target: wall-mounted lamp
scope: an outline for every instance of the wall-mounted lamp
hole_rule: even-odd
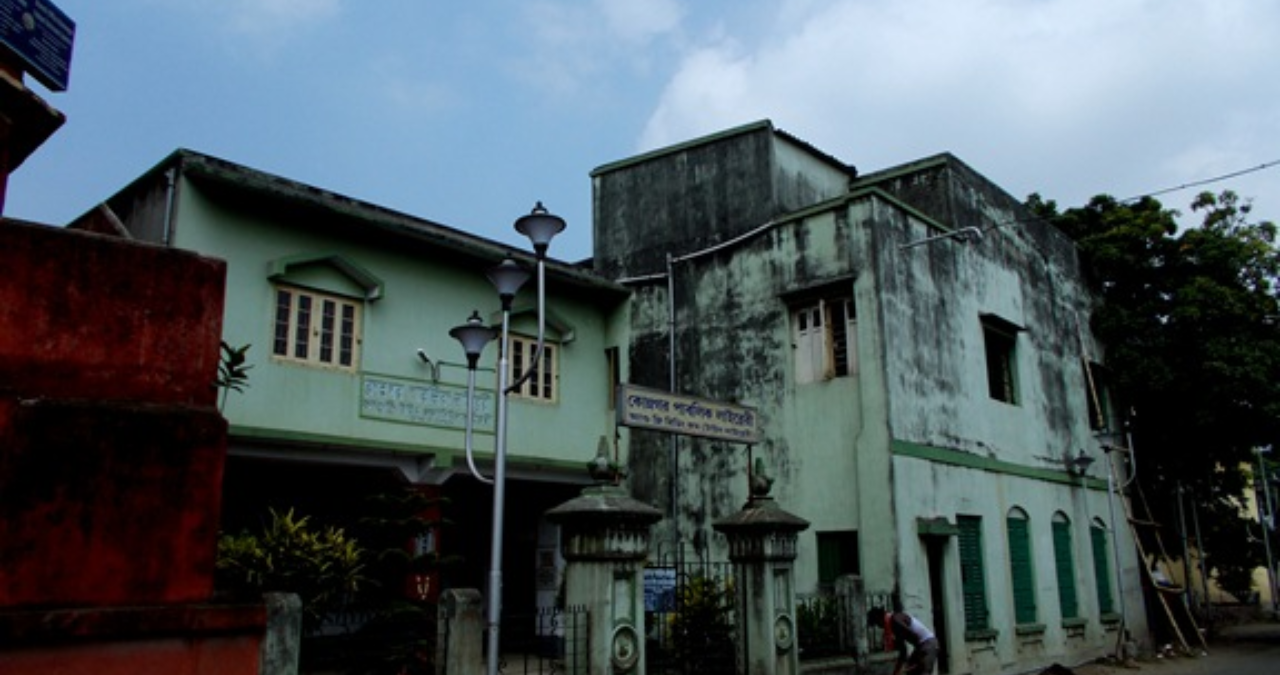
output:
[[[432,382],[436,382],[439,380],[440,372],[440,363],[432,360],[424,349],[417,349],[416,354],[421,361],[427,368],[431,375]]]

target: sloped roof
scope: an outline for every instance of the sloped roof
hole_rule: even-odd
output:
[[[255,208],[280,208],[301,209],[326,214],[328,220],[356,229],[363,228],[396,238],[418,242],[482,262],[495,263],[508,255],[530,266],[534,258],[530,251],[510,246],[433,221],[407,214],[188,149],[179,149],[120,192],[117,197],[128,194],[172,168],[176,168],[185,178],[207,189],[244,200]],[[597,275],[581,266],[548,258],[547,264],[548,278],[583,290],[622,297],[630,293],[629,289]]]

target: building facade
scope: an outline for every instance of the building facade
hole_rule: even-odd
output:
[[[799,539],[795,590],[818,593],[850,573],[934,627],[944,645],[944,672],[1025,672],[1052,662],[1077,663],[1110,652],[1125,632],[1146,635],[1132,533],[1112,518],[1104,446],[1114,428],[1092,366],[1103,358],[1089,331],[1089,303],[1072,243],[962,161],[945,154],[867,175],[764,121],[600,167],[592,173],[594,254],[590,267],[551,262],[548,285],[550,356],[533,384],[511,396],[503,611],[516,612],[553,601],[558,587],[557,535],[542,514],[574,496],[589,479],[583,465],[602,447],[626,464],[630,494],[663,510],[650,559],[660,565],[675,557],[724,560],[724,543],[712,525],[740,509],[748,495],[748,461],[760,460],[781,506],[813,524]],[[223,340],[232,347],[250,345],[249,387],[227,396],[222,408],[230,424],[223,527],[246,527],[277,503],[335,515],[360,509],[358,498],[408,484],[449,501],[439,515],[453,523],[420,546],[467,562],[418,590],[430,598],[442,586],[485,588],[491,489],[471,476],[463,453],[467,371],[463,352],[447,332],[476,310],[491,324],[499,322],[498,299],[482,272],[510,254],[528,265],[530,255],[457,230],[186,150],[178,151],[72,225],[196,252],[228,261]],[[619,426],[613,398],[620,382],[746,406],[760,418],[761,441],[752,447]],[[479,469],[491,471],[497,351],[491,346],[480,360],[476,445]],[[534,333],[532,288],[518,295],[513,311],[513,361],[521,359]]]
[[[1088,364],[1101,357],[1088,332],[1089,304],[1073,244],[1048,224],[1034,219],[1015,200],[950,154],[865,176],[765,121],[601,167],[593,173],[596,271],[633,288],[629,374],[634,383],[753,407],[762,421],[763,440],[754,447],[633,430],[628,435],[632,491],[640,499],[666,506],[665,539],[673,549],[713,558],[721,553],[711,525],[745,502],[748,456],[759,457],[775,479],[773,494],[787,509],[813,523],[801,536],[796,574],[799,590],[819,590],[843,574],[861,575],[869,592],[888,594],[937,630],[945,649],[943,672],[1021,672],[1056,661],[1079,662],[1109,651],[1123,629],[1146,634],[1132,537],[1124,520],[1113,528],[1102,451],[1109,422],[1097,422]],[[1080,457],[1099,459],[1089,472]]]
[[[457,562],[439,575],[414,581],[416,592],[433,599],[441,586],[485,588],[493,489],[472,477],[464,452],[467,371],[464,351],[448,333],[476,311],[490,324],[500,323],[500,302],[484,272],[510,255],[531,269],[531,255],[433,223],[184,149],[177,152],[72,225],[187,250],[228,261],[223,342],[248,349],[248,387],[227,394],[221,407],[230,423],[223,528],[230,531],[255,527],[273,506],[340,520],[368,508],[368,498],[410,485],[447,501],[431,517],[450,522],[417,545]],[[589,478],[583,467],[611,431],[610,395],[621,337],[613,332],[614,315],[625,310],[626,289],[571,266],[553,261],[548,270],[545,368],[510,399],[504,580],[510,612],[524,611],[556,594],[557,570],[554,529],[542,520],[541,513],[577,495]],[[474,440],[475,466],[486,476],[493,476],[497,348],[490,344],[478,363]],[[536,338],[536,283],[529,282],[512,306],[512,367],[521,367]]]

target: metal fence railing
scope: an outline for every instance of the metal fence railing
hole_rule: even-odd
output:
[[[885,592],[881,593],[865,593],[865,606],[868,611],[874,607],[879,607],[889,611],[897,611],[901,609],[900,603],[892,593]],[[886,651],[884,631],[882,626],[868,626],[867,634],[868,653],[873,654]],[[865,623],[866,617],[856,617],[861,622]]]
[[[739,659],[736,629],[737,590],[730,563],[680,562],[674,564],[652,567],[646,570],[646,613],[645,618],[647,671],[651,675],[737,675]]]
[[[523,675],[588,672],[589,614],[585,607],[543,607],[532,613],[504,615],[500,634],[502,658],[499,668],[504,675]]]
[[[856,656],[855,616],[853,597],[847,594],[832,593],[800,594],[796,600],[796,614],[799,654],[801,661],[840,656]]]

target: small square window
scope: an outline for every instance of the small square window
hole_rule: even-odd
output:
[[[860,559],[858,531],[843,531],[817,532],[818,556],[818,580],[821,587],[832,589],[836,580],[839,576],[860,574]]]

